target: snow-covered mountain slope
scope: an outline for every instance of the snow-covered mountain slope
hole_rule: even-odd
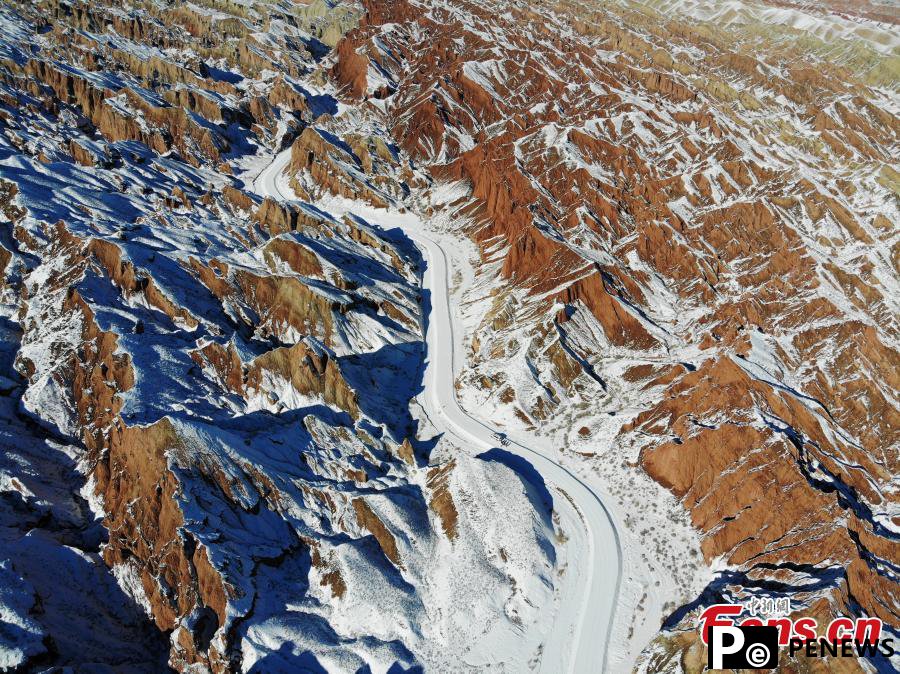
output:
[[[493,666],[517,672],[538,660],[556,611],[566,535],[534,476],[446,437],[409,404],[422,387],[428,300],[419,285],[425,262],[410,239],[314,198],[288,204],[258,196],[251,184],[279,148],[293,142],[298,162],[314,153],[321,189],[367,205],[383,194],[402,197],[420,176],[368,119],[338,101],[321,59],[360,9],[325,5],[290,12],[275,5],[153,5],[21,3],[2,7],[4,63],[0,162],[5,230],[2,241],[4,324],[2,499],[0,669],[33,670],[59,666],[157,672],[167,664],[178,671],[398,671]],[[346,173],[343,190],[325,180],[327,170]]]
[[[483,421],[460,405],[456,383],[460,364],[465,362],[459,314],[452,305],[449,288],[452,254],[462,242],[435,231],[435,220],[423,220],[418,214],[391,209],[366,208],[358,203],[342,199],[329,202],[332,208],[346,208],[373,221],[392,223],[409,236],[425,256],[427,266],[422,285],[430,300],[426,336],[427,367],[423,377],[423,389],[414,402],[422,409],[429,423],[453,438],[459,446],[483,452],[480,457],[500,461],[534,477],[542,500],[550,504],[553,519],[567,538],[557,546],[559,576],[554,589],[560,601],[555,616],[542,621],[540,657],[529,662],[527,667],[546,672],[602,671],[620,665],[622,650],[611,638],[613,629],[623,618],[617,607],[622,574],[620,542],[616,524],[599,495],[580,479],[558,463],[553,452],[504,439],[490,420]],[[258,177],[254,184],[261,193],[285,201],[294,200],[291,184],[297,184],[286,171],[294,150],[284,150]],[[510,649],[518,649],[528,635],[508,635],[491,627],[479,646],[479,657],[466,662],[484,667],[495,664]]]
[[[478,1],[57,0],[0,3],[0,404],[0,670],[249,671],[701,671],[706,660],[695,626],[698,611],[709,603],[786,595],[796,616],[877,616],[898,630],[900,377],[898,345],[900,174],[897,17],[891,6],[865,0]],[[896,661],[809,659],[783,655],[783,670],[891,671]]]
[[[792,597],[795,615],[813,615],[826,624],[835,615],[876,615],[895,628],[900,622],[896,567],[898,532],[898,201],[896,160],[898,154],[896,18],[888,8],[862,3],[539,3],[412,2],[367,3],[367,20],[342,43],[335,72],[348,93],[384,110],[392,135],[435,179],[427,198],[445,210],[446,230],[474,239],[478,250],[460,256],[456,303],[466,330],[469,361],[458,382],[462,404],[531,446],[543,445],[607,497],[626,531],[622,608],[632,622],[621,633],[624,667],[652,639],[638,661],[644,671],[699,669],[706,658],[694,627],[699,608],[712,602],[782,594]],[[886,664],[843,660],[828,666],[865,669]]]

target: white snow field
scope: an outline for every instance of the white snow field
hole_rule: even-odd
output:
[[[426,335],[427,361],[423,390],[418,400],[432,424],[455,439],[457,445],[478,453],[502,446],[501,450],[524,460],[525,470],[536,470],[554,496],[554,511],[566,536],[566,568],[562,574],[557,613],[541,647],[540,671],[550,673],[568,672],[585,673],[619,670],[623,663],[619,660],[614,666],[610,647],[622,574],[622,550],[618,531],[613,518],[596,492],[572,472],[555,461],[547,451],[530,447],[512,439],[500,444],[498,431],[460,406],[455,385],[460,366],[465,363],[459,313],[451,308],[449,282],[451,270],[445,248],[452,239],[446,235],[428,229],[425,222],[414,214],[373,208],[363,203],[335,198],[328,203],[328,210],[334,214],[344,210],[386,228],[399,227],[421,250],[428,264],[421,283],[430,294],[431,303]],[[290,160],[290,150],[284,150],[254,179],[253,188],[261,195],[285,201],[295,198],[283,173]],[[497,634],[483,643],[483,664],[492,661],[490,650],[501,652],[517,648],[515,634]]]

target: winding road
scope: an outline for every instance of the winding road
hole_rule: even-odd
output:
[[[570,553],[566,570],[561,577],[559,609],[543,647],[540,671],[549,673],[570,672],[586,674],[608,671],[607,656],[621,579],[621,544],[613,519],[597,494],[578,477],[546,454],[510,439],[502,448],[526,460],[538,471],[554,494],[554,507],[573,547],[573,542],[582,542],[577,557]],[[380,210],[375,221],[385,227],[399,227],[421,250],[427,262],[422,286],[431,293],[431,313],[426,336],[427,362],[421,403],[434,425],[460,441],[460,446],[483,451],[497,446],[497,431],[461,408],[456,395],[455,383],[458,370],[465,362],[460,326],[454,322],[455,315],[451,309],[448,258],[440,243],[441,235],[427,231],[422,223],[408,216],[396,216],[389,211]],[[277,155],[252,183],[258,194],[286,201],[292,200],[287,187],[278,185],[290,157],[290,150]],[[363,207],[362,216],[370,219],[371,208]],[[580,528],[585,535],[573,536],[572,528]]]

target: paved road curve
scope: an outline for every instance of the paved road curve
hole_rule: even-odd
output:
[[[621,577],[621,545],[613,521],[597,494],[570,471],[545,454],[511,440],[502,449],[527,459],[549,485],[565,492],[554,497],[554,507],[560,514],[562,523],[585,528],[579,559],[571,559],[562,581],[560,607],[543,649],[541,671],[554,674],[565,671],[586,674],[606,671],[607,653]],[[431,294],[431,312],[426,338],[428,356],[421,402],[433,423],[461,441],[461,445],[478,451],[497,447],[496,430],[464,411],[457,400],[454,384],[459,365],[463,364],[461,330],[454,323],[449,296],[449,266],[438,236],[412,224],[410,217],[394,218],[384,210],[375,221],[385,227],[399,226],[420,248],[428,263],[422,284]],[[279,154],[254,182],[256,192],[281,200],[290,200],[277,182],[289,160],[289,150]],[[359,214],[365,216],[372,210],[367,208]]]

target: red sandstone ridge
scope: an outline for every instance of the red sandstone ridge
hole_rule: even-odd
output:
[[[329,670],[447,669],[470,641],[468,615],[512,626],[536,622],[552,598],[548,584],[535,582],[551,570],[553,523],[534,523],[534,507],[513,469],[463,453],[448,439],[425,437],[412,404],[423,369],[421,252],[373,209],[418,209],[413,195],[429,178],[371,116],[392,91],[381,81],[366,104],[369,60],[340,38],[360,22],[358,5],[199,4],[172,8],[163,3],[71,5],[52,1],[5,6],[0,105],[0,228],[6,227],[0,248],[0,555],[1,613],[21,630],[0,630],[0,668],[228,672],[306,669],[313,659]],[[284,148],[291,153],[282,197],[267,191],[260,174]],[[496,503],[507,513],[502,527],[485,526]],[[466,575],[466,586],[447,586],[444,579]]]
[[[366,57],[356,53],[352,40],[344,39],[338,45],[336,50],[337,60],[332,72],[336,80],[346,91],[349,95],[359,99],[365,96],[367,89],[367,76],[368,62]]]
[[[694,623],[704,603],[786,595],[796,617],[877,616],[894,630],[900,623],[897,477],[900,459],[900,264],[897,81],[891,13],[876,3],[860,1],[628,4],[439,1],[274,3],[203,1],[181,4],[47,1],[4,5],[0,86],[0,528],[0,612],[14,629],[0,631],[0,649],[15,671],[64,668],[225,673],[322,667],[326,671],[444,670],[502,650],[485,667],[519,672],[551,651],[542,639],[578,550],[580,532],[568,531],[557,486],[546,484],[557,510],[545,512],[513,468],[455,445],[421,413],[426,261],[401,230],[411,223],[471,240],[452,250],[450,276],[454,317],[467,359],[455,384],[462,406],[500,432],[542,448],[601,495],[620,527],[624,575],[616,609],[614,671],[700,672],[706,660]],[[783,656],[781,671],[870,671],[871,661]],[[501,650],[490,641],[498,632],[523,640]],[[475,635],[472,615],[493,629]]]
[[[449,210],[482,251],[469,319],[479,325],[462,385],[480,405],[507,404],[511,426],[562,438],[610,480],[627,480],[615,467],[634,465],[673,494],[697,531],[705,561],[723,560],[759,585],[782,582],[799,609],[821,617],[842,613],[880,616],[887,624],[899,624],[897,582],[881,561],[895,556],[897,499],[893,489],[900,424],[897,305],[884,294],[897,286],[898,266],[874,251],[897,249],[896,237],[881,226],[896,221],[897,175],[885,162],[885,148],[896,151],[898,124],[886,86],[896,86],[880,46],[847,32],[878,66],[872,71],[834,60],[812,44],[787,41],[746,49],[768,29],[749,7],[734,8],[741,21],[629,10],[564,3],[551,10],[459,1],[449,6],[367,5],[366,17],[341,48],[380,65],[391,83],[387,115],[396,143],[427,166],[436,183],[461,182],[469,193]],[[702,668],[696,643],[666,632],[645,653],[644,667],[664,667],[679,652],[685,672]],[[816,26],[831,12],[873,16],[866,4],[807,10],[781,2]],[[716,579],[705,590],[716,596],[745,590]],[[603,419],[622,410],[627,418],[611,430]],[[749,120],[759,113],[774,121],[764,130]],[[601,427],[611,440],[605,448],[592,439]],[[858,670],[856,662],[826,665],[836,671]],[[787,130],[809,124],[816,129],[811,137]],[[643,537],[655,526],[649,520],[638,527]]]

